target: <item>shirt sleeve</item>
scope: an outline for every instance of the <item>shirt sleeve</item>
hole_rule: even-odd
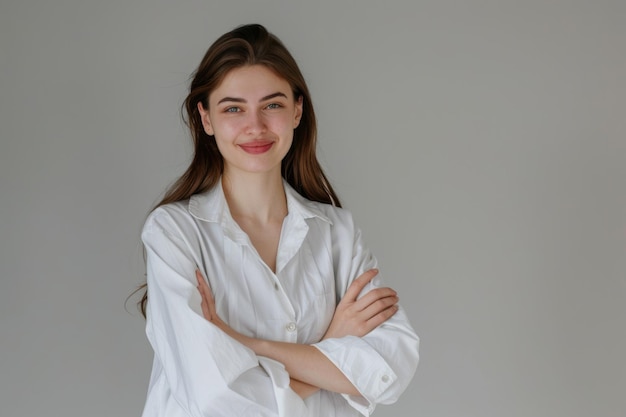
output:
[[[177,235],[175,225],[166,215],[150,216],[143,229],[142,236],[146,251],[148,296],[146,332],[155,353],[155,358],[162,366],[171,394],[179,405],[190,417],[246,415],[264,417],[274,417],[306,415],[304,402],[289,386],[289,376],[281,363],[258,356],[251,350],[230,337],[203,317],[201,309],[201,299],[195,280],[195,271],[197,263],[183,237]]]
[[[400,307],[399,311],[384,323],[363,337],[349,336],[323,340],[314,345],[331,361],[336,365],[360,392],[362,396],[343,395],[350,405],[365,416],[369,416],[377,404],[390,404],[395,402],[406,388],[413,377],[419,360],[419,339],[409,322],[404,310]],[[341,227],[342,234],[336,238],[337,244],[333,250],[336,261],[336,282],[338,296],[343,296],[352,281],[367,270],[377,267],[377,261],[365,244],[360,230],[354,226],[350,215],[347,213],[347,229],[343,229],[341,223],[334,225]],[[376,287],[383,286],[379,273],[362,291],[359,298]],[[352,250],[345,251],[345,245]]]

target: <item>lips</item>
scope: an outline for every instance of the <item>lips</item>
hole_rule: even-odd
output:
[[[274,143],[273,141],[265,141],[261,140],[263,141],[258,141],[250,142],[238,145],[244,152],[251,154],[261,154],[266,152],[270,150]]]

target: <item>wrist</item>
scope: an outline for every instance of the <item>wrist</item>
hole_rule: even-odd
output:
[[[253,338],[247,338],[248,340],[246,346],[251,349],[259,356],[271,357],[271,342],[266,340]]]

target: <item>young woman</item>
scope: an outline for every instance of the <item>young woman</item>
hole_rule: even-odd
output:
[[[147,219],[142,235],[147,255],[147,292],[140,304],[147,318],[146,333],[155,353],[144,417],[318,416],[322,417],[369,415],[377,403],[393,403],[410,382],[418,362],[418,338],[399,306],[396,291],[380,286],[375,259],[365,245],[348,211],[342,209],[316,158],[316,121],[308,90],[297,64],[281,42],[259,25],[246,25],[221,36],[208,50],[194,76],[185,105],[195,149],[192,164]]]

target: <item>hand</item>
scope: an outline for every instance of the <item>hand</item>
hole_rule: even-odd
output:
[[[214,298],[210,289],[206,281],[200,271],[196,270],[196,276],[198,284],[198,289],[202,298],[201,306],[204,318],[215,325],[227,334],[242,343],[248,345],[251,339],[237,332],[222,320],[217,313]]]
[[[362,337],[387,320],[398,311],[397,303],[399,299],[396,292],[390,288],[375,288],[357,300],[358,296],[366,285],[378,274],[378,270],[372,269],[357,277],[350,285],[341,301],[337,306],[331,323],[323,339],[343,337],[349,335]]]
[[[216,312],[215,302],[211,291],[206,281],[199,270],[195,272],[198,285],[197,287],[199,291],[202,298],[201,304],[203,315],[206,320],[215,324],[219,327],[223,322]]]

